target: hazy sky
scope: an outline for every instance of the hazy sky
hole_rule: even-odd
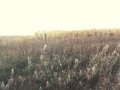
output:
[[[31,34],[34,32],[44,30],[70,30],[75,29],[73,30],[82,29],[103,28],[120,28],[120,0],[0,0],[0,35],[22,35]]]

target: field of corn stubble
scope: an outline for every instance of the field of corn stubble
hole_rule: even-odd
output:
[[[36,33],[34,36],[17,36],[5,37],[1,36],[0,39],[0,90],[120,90],[120,31],[118,30],[99,30],[95,31],[95,30],[91,31],[87,30],[89,31],[65,31],[41,33],[41,32]]]

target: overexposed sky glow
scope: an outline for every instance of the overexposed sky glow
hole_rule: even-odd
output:
[[[0,35],[26,35],[31,34],[37,31],[46,30],[74,30],[87,29],[98,28],[96,29],[103,28],[120,28],[120,0],[0,0]]]

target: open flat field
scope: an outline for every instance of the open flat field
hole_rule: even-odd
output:
[[[33,35],[35,36],[1,36],[0,39],[0,90],[120,90],[120,30],[87,30],[85,31],[66,31],[42,32],[38,32]]]

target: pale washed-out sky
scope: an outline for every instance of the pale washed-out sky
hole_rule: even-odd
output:
[[[57,30],[75,30],[88,29],[97,28],[95,29],[104,28],[120,28],[120,0],[0,0],[0,35],[26,35],[31,34],[37,31]]]

